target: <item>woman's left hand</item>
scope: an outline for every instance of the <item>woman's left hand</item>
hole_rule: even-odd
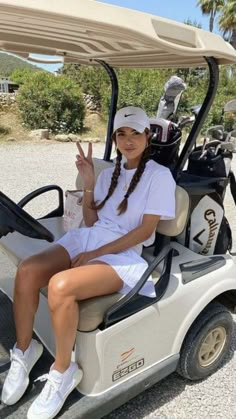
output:
[[[97,257],[98,256],[95,251],[89,251],[87,252],[83,252],[74,257],[71,262],[71,267],[73,268],[86,265],[89,261]]]

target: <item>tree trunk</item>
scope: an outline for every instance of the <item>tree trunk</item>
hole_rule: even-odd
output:
[[[236,28],[234,29],[232,29],[232,34],[230,40],[231,45],[235,48],[233,49],[236,49]]]
[[[214,22],[214,17],[212,13],[211,14],[209,20],[209,31],[212,32],[213,32]]]

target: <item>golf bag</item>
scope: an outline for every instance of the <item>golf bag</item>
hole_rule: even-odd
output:
[[[205,255],[224,254],[232,248],[232,235],[230,227],[225,215],[223,202],[227,186],[230,182],[231,192],[236,205],[236,184],[234,175],[230,168],[232,159],[232,152],[219,148],[216,153],[216,145],[209,143],[203,154],[202,147],[197,147],[190,155],[187,169],[182,179],[183,186],[188,190],[191,200],[191,206],[189,222],[184,232],[176,240],[185,245],[195,252]]]
[[[178,106],[181,96],[183,92],[186,88],[186,84],[184,82],[180,77],[176,76],[172,76],[165,84],[164,89],[164,93],[161,98],[158,107],[157,111],[156,118],[161,118],[170,120],[174,121],[176,119],[174,119]]]
[[[155,119],[150,119],[150,128],[152,133],[151,144],[151,158],[158,163],[168,167],[171,169],[175,166],[178,156],[181,138],[181,131],[179,127],[174,123],[168,120],[161,118],[157,118]]]

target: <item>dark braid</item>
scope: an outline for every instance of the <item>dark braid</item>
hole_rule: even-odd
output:
[[[113,172],[109,189],[107,194],[103,201],[99,204],[98,205],[94,204],[92,208],[96,210],[100,210],[104,206],[106,202],[112,195],[118,183],[118,179],[120,175],[121,169],[121,164],[122,156],[121,152],[117,149],[117,156],[115,168]]]
[[[148,146],[144,151],[141,158],[138,166],[133,176],[126,194],[125,193],[124,198],[117,208],[119,212],[119,216],[120,215],[126,211],[128,206],[128,199],[130,195],[135,189],[145,169],[147,161],[150,159],[150,147]]]

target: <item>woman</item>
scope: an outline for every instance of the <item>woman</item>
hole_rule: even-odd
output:
[[[29,383],[29,373],[41,355],[44,347],[32,338],[33,322],[38,305],[40,288],[48,286],[48,301],[55,335],[56,349],[55,361],[46,377],[47,381],[41,393],[32,404],[28,412],[28,419],[41,417],[45,419],[54,418],[62,407],[67,397],[82,379],[82,369],[75,363],[71,362],[71,354],[75,340],[78,321],[78,302],[93,297],[117,292],[126,293],[134,286],[147,267],[147,263],[141,256],[142,246],[153,243],[157,223],[161,219],[175,218],[175,183],[169,170],[149,159],[150,126],[148,117],[142,109],[134,107],[126,107],[117,112],[114,121],[114,132],[112,137],[117,149],[117,158],[115,168],[105,169],[99,176],[95,186],[95,181],[91,143],[86,157],[80,145],[77,144],[79,153],[75,162],[84,183],[83,215],[86,227],[72,230],[45,251],[22,262],[18,269],[16,276],[14,296],[14,312],[17,341],[11,353],[11,366],[4,384],[2,394],[2,401],[9,405],[16,403],[23,395]],[[155,296],[155,290],[150,277],[140,293],[150,296]],[[126,159],[126,163],[122,163],[122,155]]]

